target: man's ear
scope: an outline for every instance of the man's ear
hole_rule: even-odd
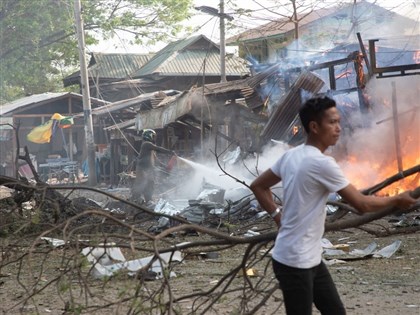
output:
[[[310,121],[309,124],[309,129],[311,133],[317,134],[318,132],[318,127],[319,127],[316,121]]]

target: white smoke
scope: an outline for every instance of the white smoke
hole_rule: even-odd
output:
[[[228,161],[224,160],[224,155],[219,157],[219,161],[220,167],[216,162],[216,156],[210,157],[205,161],[199,163],[183,159],[179,160],[178,167],[183,168],[183,172],[189,172],[189,177],[177,186],[177,190],[172,198],[181,199],[195,199],[201,191],[204,183],[208,183],[225,190],[226,192],[225,198],[234,200],[239,199],[251,193],[243,183],[250,185],[253,180],[260,174],[272,166],[275,162],[289,147],[289,146],[281,142],[271,142],[263,148],[262,154],[256,155],[252,155],[245,158],[239,157],[233,165]]]

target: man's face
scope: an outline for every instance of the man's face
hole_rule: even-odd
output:
[[[341,130],[340,121],[340,113],[336,107],[332,107],[325,111],[320,124],[317,124],[317,136],[320,142],[326,147],[336,144],[339,138]]]

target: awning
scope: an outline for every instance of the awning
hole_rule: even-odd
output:
[[[159,129],[163,128],[170,123],[177,121],[181,117],[192,112],[192,104],[193,98],[197,95],[196,91],[188,91],[176,96],[171,97],[171,99],[161,103],[158,107],[151,110],[139,112],[136,117],[136,130],[149,129]]]

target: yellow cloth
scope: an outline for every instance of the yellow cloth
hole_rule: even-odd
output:
[[[52,130],[53,120],[50,120],[45,123],[41,125],[34,128],[27,136],[27,140],[36,143],[40,144],[45,143],[49,143],[52,135]]]
[[[56,120],[61,120],[68,117],[65,116],[62,116],[62,115],[58,113],[54,113],[52,117],[51,118],[51,119]]]
[[[63,128],[67,128],[73,126],[73,117],[69,116],[63,116],[58,113],[54,113],[49,121],[39,126],[34,128],[27,136],[27,140],[36,143],[40,144],[45,143],[49,143],[52,135],[52,131],[53,121],[56,120],[58,121],[58,127]]]

